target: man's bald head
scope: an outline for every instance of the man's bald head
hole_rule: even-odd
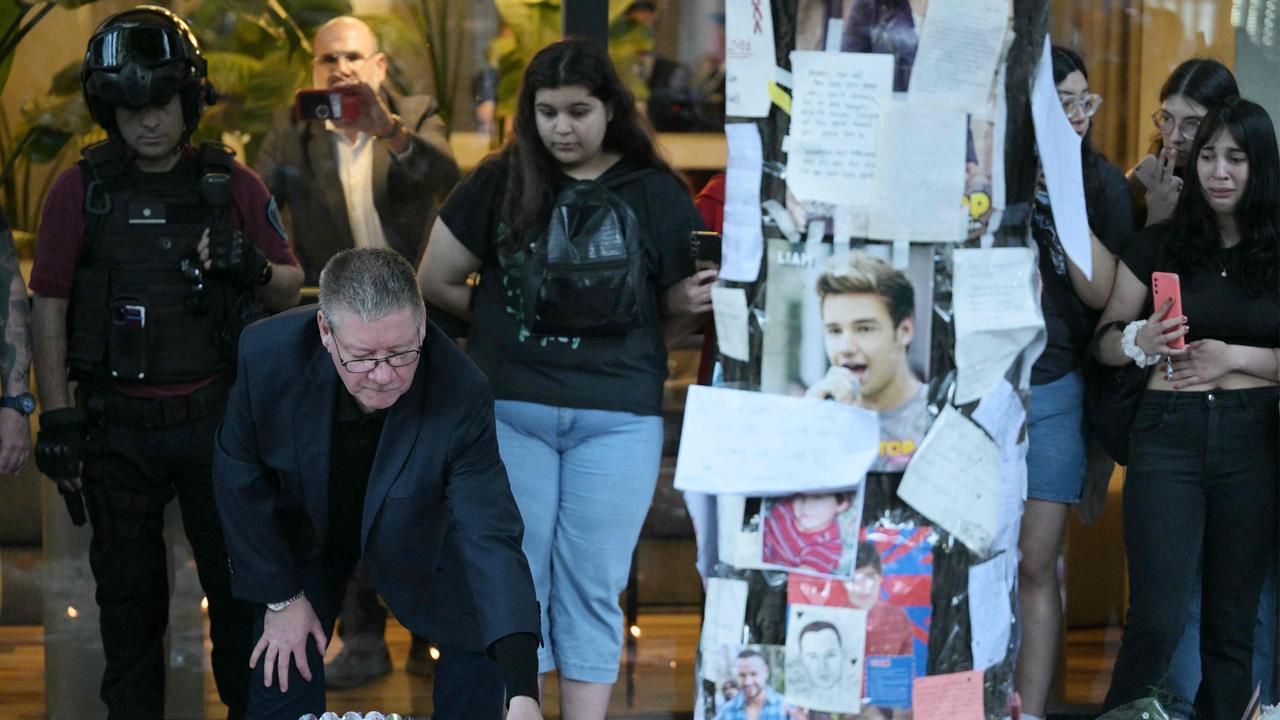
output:
[[[369,26],[357,18],[349,16],[339,16],[327,22],[317,30],[313,43],[313,87],[321,88],[358,80],[365,82],[375,90],[379,89],[386,75],[387,59],[380,51],[377,37]]]

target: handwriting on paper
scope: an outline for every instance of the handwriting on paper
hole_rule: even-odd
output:
[[[1044,331],[1035,284],[1035,257],[1029,248],[957,249],[953,255],[954,268],[953,303],[955,322],[957,380],[955,398],[957,405],[971,402],[996,389],[1016,357],[1038,339],[1042,341]]]
[[[980,720],[984,719],[983,698],[983,671],[971,671],[915,678],[913,682],[913,720]]]
[[[787,171],[788,188],[800,200],[828,202],[840,205],[869,205],[875,189],[878,130],[881,113],[887,108],[892,91],[893,55],[884,54],[793,52],[791,56],[794,82]]]

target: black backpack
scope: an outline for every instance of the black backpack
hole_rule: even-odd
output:
[[[602,182],[591,180],[576,180],[562,187],[553,203],[547,227],[530,240],[522,281],[522,312],[525,326],[532,334],[555,336],[621,335],[641,326],[652,310],[648,259],[635,212],[612,191],[652,173],[652,169],[639,169]]]

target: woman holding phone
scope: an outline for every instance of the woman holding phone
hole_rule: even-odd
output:
[[[1201,653],[1203,678],[1193,707],[1200,718],[1238,717],[1250,698],[1254,624],[1262,583],[1276,551],[1280,346],[1280,158],[1272,120],[1260,106],[1245,100],[1231,100],[1208,112],[1190,148],[1186,183],[1170,222],[1153,226],[1131,244],[1118,270],[1114,289],[1100,323],[1096,354],[1101,363],[1118,366],[1131,362],[1151,369],[1131,430],[1130,459],[1124,492],[1125,543],[1129,562],[1130,608],[1105,710],[1149,695],[1152,687],[1163,686],[1192,596],[1196,565],[1187,559],[1203,554]],[[1177,273],[1184,315],[1169,317],[1173,297],[1153,308],[1152,274]]]
[[[623,618],[618,599],[627,582],[632,555],[655,488],[661,458],[663,384],[668,372],[663,329],[673,321],[709,311],[714,269],[695,273],[688,238],[702,224],[684,182],[659,156],[646,123],[603,49],[583,39],[569,39],[551,44],[533,57],[522,80],[512,142],[486,160],[445,200],[418,273],[427,299],[460,316],[473,319],[466,350],[492,383],[499,448],[525,528],[523,540],[542,613],[542,646],[538,650],[540,684],[551,670],[559,671],[560,711],[565,720],[603,720],[619,667]],[[595,333],[538,332],[540,294],[528,297],[523,279],[537,273],[539,238],[551,236],[552,218],[586,217],[586,212],[557,200],[585,186],[613,193],[608,207],[626,204],[617,224],[569,223],[570,227],[598,228],[603,252],[636,241],[645,261],[633,285],[639,325]],[[564,309],[573,319],[593,315],[613,303],[581,303]],[[622,286],[595,284],[604,291]],[[479,284],[467,282],[478,271]]]

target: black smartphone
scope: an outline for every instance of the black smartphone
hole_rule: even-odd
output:
[[[690,236],[690,244],[695,262],[700,261],[710,262],[719,265],[721,261],[721,253],[722,237],[720,233],[711,231],[693,231]]]
[[[127,297],[117,297],[111,301],[110,310],[112,322],[108,342],[109,367],[113,377],[131,380],[143,380],[148,370],[146,337],[147,331],[147,308],[144,302],[137,298]]]

